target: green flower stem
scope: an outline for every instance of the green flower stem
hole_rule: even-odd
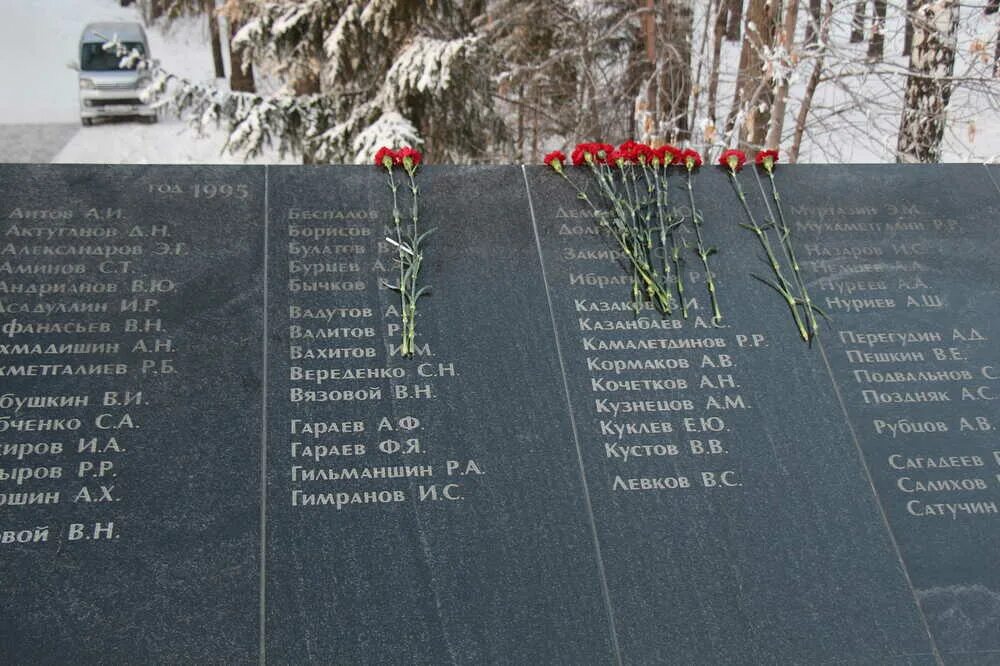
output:
[[[396,235],[397,251],[399,266],[399,280],[398,284],[400,296],[402,326],[401,345],[401,355],[409,356],[408,333],[408,302],[404,277],[406,261],[403,243],[401,215],[398,204],[398,186],[393,175],[392,166],[387,167],[389,185],[392,193],[393,209],[393,221]]]
[[[809,336],[799,314],[797,301],[792,294],[787,280],[782,273],[781,268],[776,258],[765,230],[758,225],[750,209],[744,192],[737,178],[735,170],[731,169],[730,176],[746,214],[750,222],[750,227],[760,241],[775,276],[778,281],[777,287],[791,311],[800,335],[804,341],[808,342]]]
[[[627,195],[631,199],[630,208],[632,227],[633,251],[636,257],[640,258],[650,272],[655,283],[657,277],[655,268],[650,265],[648,258],[645,224],[641,210],[641,200],[639,190],[639,185],[634,166],[629,163],[620,166],[623,185]],[[638,316],[641,306],[641,295],[636,293],[636,315]],[[657,298],[655,293],[647,284],[646,292],[651,299]],[[634,282],[634,292],[639,292],[638,270]],[[631,182],[631,191],[628,187]]]
[[[653,235],[652,212],[652,206],[650,205],[653,201],[654,189],[653,184],[650,180],[648,168],[645,162],[640,163],[644,183],[646,186],[646,194],[643,200],[643,206],[644,238],[646,245],[646,251],[649,256],[648,258],[650,265],[655,267],[655,263],[653,253]]]
[[[684,293],[683,268],[683,260],[681,252],[681,248],[678,244],[676,237],[672,234],[671,236],[672,244],[671,256],[675,266],[676,280],[676,286],[681,306],[682,317],[687,320],[688,314],[686,301]]]
[[[640,254],[639,236],[635,204],[629,186],[627,175],[623,166],[619,165],[621,188],[624,192],[624,197],[620,197],[617,186],[612,185],[613,196],[620,199],[624,208],[628,211],[627,223],[629,227],[628,239],[630,240],[633,261],[633,265]],[[632,302],[636,317],[641,312],[641,301],[640,276],[637,270],[634,266],[632,289]],[[615,180],[615,173],[612,167],[608,164],[608,179],[612,184]]]
[[[815,308],[811,301],[796,258],[790,236],[791,232],[784,215],[780,196],[774,178],[773,169],[767,169],[772,189],[772,195],[776,205],[781,234],[782,245],[789,263],[792,269],[796,284],[807,315],[810,333],[810,337],[815,337],[819,331],[818,323],[815,316]]]
[[[688,316],[687,304],[684,296],[683,263],[681,248],[678,244],[677,237],[672,230],[681,223],[674,223],[669,213],[664,214],[664,209],[669,203],[669,193],[666,175],[669,164],[662,165],[664,174],[661,191],[661,179],[656,177],[657,195],[657,205],[659,218],[661,249],[663,253],[664,275],[670,275],[672,261],[678,298],[681,306],[681,314],[685,320]],[[667,247],[667,240],[668,236],[670,240],[670,248]]]
[[[671,274],[670,259],[667,246],[667,226],[664,213],[664,207],[667,201],[667,188],[665,180],[661,185],[661,180],[654,171],[655,196],[657,215],[657,219],[659,234],[659,247],[662,257],[663,274],[665,279]]]
[[[676,281],[683,317],[687,318],[687,307],[683,297],[683,281],[682,272],[679,267],[679,248],[676,253],[668,246],[668,236],[672,246],[676,248],[676,238],[672,231],[675,226],[669,218],[669,213],[665,214],[664,209],[668,202],[668,185],[665,177],[661,180],[654,166],[653,177],[659,234],[659,247],[662,257],[664,288],[670,296],[668,279],[672,271],[671,266],[673,260],[677,268],[675,281]],[[666,172],[666,165],[664,165],[664,176]]]
[[[573,188],[577,193],[578,198],[586,203],[600,221],[600,224],[608,229],[633,267],[633,277],[638,279],[633,283],[633,291],[640,282],[646,287],[641,291],[647,293],[660,311],[669,316],[671,309],[670,296],[656,280],[648,266],[641,257],[637,257],[631,246],[633,237],[626,221],[628,217],[622,201],[610,188],[607,178],[595,164],[590,165],[598,180],[604,196],[611,202],[615,210],[614,214],[605,214],[594,202],[585,191],[572,180],[563,169],[558,172]]]
[[[689,168],[687,178],[687,186],[691,211],[691,217],[696,232],[697,244],[697,253],[700,258],[706,273],[706,281],[713,313],[712,323],[717,326],[721,324],[722,317],[716,291],[713,274],[710,268],[708,258],[710,253],[705,246],[701,230],[702,222],[698,214],[695,204],[692,183],[691,172]]]
[[[408,168],[408,173],[411,196],[412,235],[410,245],[413,252],[411,267],[411,282],[407,290],[410,300],[408,340],[408,347],[411,355],[415,349],[415,323],[416,315],[418,275],[422,262],[422,252],[418,242],[419,235],[418,230],[419,213],[418,206],[418,189],[414,179],[415,168]]]
[[[638,256],[636,244],[635,221],[635,210],[629,201],[618,194],[618,189],[615,183],[614,172],[609,165],[595,165],[591,163],[592,167],[598,175],[599,182],[606,198],[611,202],[615,209],[619,229],[616,233],[621,234],[621,239],[629,239],[632,248],[628,255],[633,266],[632,302],[636,316],[638,316],[641,308],[640,295],[642,291],[639,284],[641,278],[635,268]],[[623,174],[622,182],[627,198],[628,192],[627,182]]]

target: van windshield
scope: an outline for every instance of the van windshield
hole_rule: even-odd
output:
[[[114,71],[126,69],[135,69],[137,63],[133,63],[128,67],[120,67],[121,57],[117,56],[114,49],[110,50],[105,50],[102,43],[83,43],[81,57],[81,70],[86,71]],[[121,42],[122,46],[130,53],[134,48],[140,55],[145,56],[145,50],[143,44],[139,42]]]

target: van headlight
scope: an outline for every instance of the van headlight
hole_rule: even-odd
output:
[[[148,75],[143,75],[138,77],[137,84],[138,88],[144,88],[149,86],[152,82],[152,78]]]
[[[79,87],[82,91],[82,89],[95,89],[95,84],[91,79],[81,78],[79,81]]]

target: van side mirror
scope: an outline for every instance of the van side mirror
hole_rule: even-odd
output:
[[[71,60],[66,63],[67,68],[79,72],[80,70],[80,66],[78,62],[77,61],[73,61]]]

